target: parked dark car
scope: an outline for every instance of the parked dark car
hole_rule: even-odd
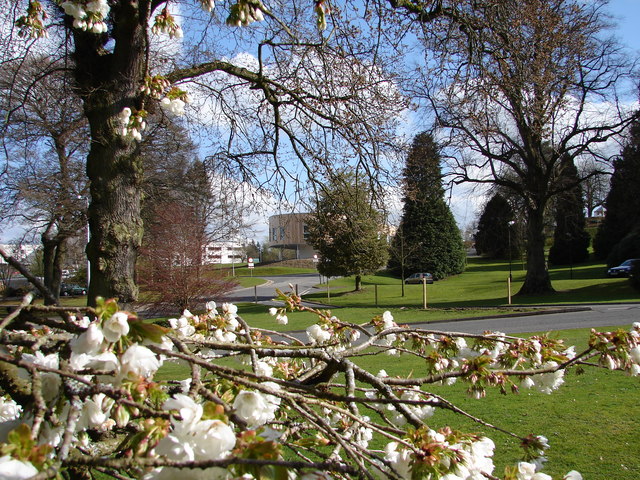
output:
[[[61,296],[71,296],[86,295],[87,291],[85,287],[82,287],[78,285],[72,284],[65,284],[61,284],[60,293]]]
[[[405,279],[404,282],[406,284],[423,284],[423,278],[425,278],[427,284],[433,284],[433,278],[432,274],[428,273],[414,273]]]
[[[640,259],[626,259],[623,263],[616,267],[611,268],[607,270],[607,277],[628,277],[631,271],[634,266],[640,266]]]

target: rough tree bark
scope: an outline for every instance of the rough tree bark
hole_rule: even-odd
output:
[[[143,227],[140,214],[141,204],[142,162],[138,145],[120,137],[121,128],[118,116],[125,107],[133,105],[141,106],[142,99],[140,88],[146,75],[148,43],[146,25],[150,3],[143,1],[137,3],[119,2],[113,9],[115,46],[113,52],[107,53],[96,47],[96,35],[74,29],[75,47],[75,74],[79,92],[90,127],[92,141],[87,160],[87,174],[90,181],[91,200],[88,211],[91,236],[87,251],[91,266],[91,283],[88,294],[89,305],[95,305],[96,295],[115,297],[124,302],[131,302],[137,298],[138,291],[134,276],[137,253],[142,241]]]

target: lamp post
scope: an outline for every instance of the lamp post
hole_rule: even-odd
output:
[[[508,245],[509,267],[509,279],[511,282],[512,278],[512,260],[511,241],[511,233],[510,233],[512,225],[516,222],[512,220],[508,222]]]
[[[88,195],[77,195],[77,199],[84,200],[85,205],[86,219],[85,225],[86,235],[85,237],[87,246],[90,241],[90,236],[89,215],[88,211],[90,202]],[[88,292],[90,285],[91,275],[90,268],[90,260],[87,254],[87,260],[86,264],[87,264],[86,284],[87,292]],[[85,250],[86,252],[86,245]]]

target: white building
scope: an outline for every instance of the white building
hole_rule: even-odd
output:
[[[224,242],[211,242],[206,245],[203,257],[203,264],[228,264],[239,263],[243,261],[245,257],[245,246],[237,242],[228,241]]]

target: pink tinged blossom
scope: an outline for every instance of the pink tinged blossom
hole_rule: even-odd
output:
[[[110,9],[110,8],[106,0],[95,0],[90,2],[85,5],[85,9],[90,12],[99,13],[103,18],[107,15]]]
[[[215,0],[200,0],[201,6],[203,10],[210,12],[215,8]]]
[[[137,376],[141,376],[146,378],[150,377],[160,368],[161,364],[157,357],[152,351],[145,347],[136,343],[130,346],[120,358],[121,370],[122,375],[126,376],[127,374],[131,373]]]
[[[527,389],[529,389],[535,386],[535,382],[530,378],[532,377],[526,377],[522,380],[521,385],[521,387]]]
[[[117,312],[104,322],[102,330],[106,340],[113,343],[117,342],[122,336],[126,336],[129,332],[128,314],[124,312]]]
[[[21,480],[30,478],[40,472],[29,462],[24,462],[13,458],[8,455],[0,457],[0,478],[4,480]]]
[[[354,329],[349,331],[348,336],[350,342],[354,342],[358,340],[360,338],[361,334],[359,330]]]
[[[168,97],[164,97],[160,102],[161,107],[166,111],[176,116],[180,116],[184,115],[185,111],[185,102],[180,99],[169,99]]]
[[[72,1],[67,1],[63,3],[62,2],[61,6],[66,14],[72,16],[77,19],[86,17],[86,12],[82,6]]]
[[[228,315],[234,316],[234,318],[237,314],[238,309],[236,305],[231,303],[224,303],[221,307],[223,314]]]
[[[557,371],[535,375],[531,377],[534,382],[537,389],[542,393],[549,394],[554,390],[558,389],[564,382],[564,370],[557,370]],[[542,366],[543,368],[554,367],[558,366],[556,362],[548,362]]]

